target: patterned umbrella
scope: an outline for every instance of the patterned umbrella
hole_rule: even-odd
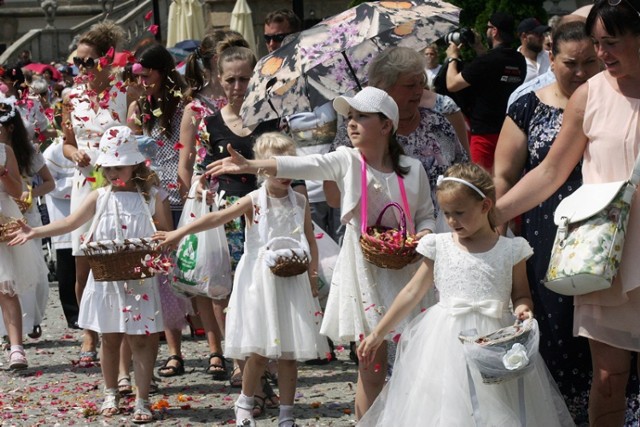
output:
[[[381,51],[390,46],[405,46],[420,50],[458,26],[459,8],[439,0],[415,0],[411,1],[385,1],[364,3],[325,20],[308,29],[297,34],[292,40],[259,61],[254,71],[241,112],[245,126],[251,127],[265,120],[286,116],[297,112],[308,111],[331,100],[337,96],[354,91],[365,81],[369,62]]]

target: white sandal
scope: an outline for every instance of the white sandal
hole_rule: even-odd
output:
[[[14,350],[10,352],[9,359],[10,362],[9,367],[10,370],[20,370],[28,368],[28,364],[24,350]]]
[[[297,427],[297,423],[296,425],[295,420],[293,417],[289,417],[278,421],[278,427]]]
[[[237,400],[234,406],[234,410],[236,421],[236,427],[256,427],[255,421],[252,415],[253,407],[246,407],[238,404]],[[249,416],[240,420],[238,418],[238,409],[242,409],[249,412]]]
[[[152,412],[150,409],[149,400],[137,398],[135,404],[133,413],[131,421],[136,424],[142,424],[149,423],[154,421]]]
[[[120,412],[119,407],[119,393],[117,388],[113,388],[109,389],[104,389],[104,399],[102,404],[100,408],[100,414],[105,417],[111,417],[118,414]]]

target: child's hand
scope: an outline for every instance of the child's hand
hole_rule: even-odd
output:
[[[362,341],[358,347],[357,352],[357,356],[361,363],[366,367],[371,364],[375,357],[377,350],[383,341],[383,337],[379,337],[374,331]]]
[[[225,174],[236,174],[249,173],[250,168],[248,160],[235,150],[232,148],[231,144],[227,144],[227,149],[230,156],[223,159],[218,160],[208,165],[206,175],[214,177]]]
[[[528,305],[524,304],[519,304],[515,309],[515,315],[518,320],[523,321],[529,318],[533,318],[533,313],[531,309]]]
[[[10,246],[14,246],[21,245],[25,243],[29,240],[33,238],[35,234],[32,228],[25,222],[19,220],[20,228],[10,233],[9,232],[9,237],[13,239],[6,243]]]
[[[152,237],[152,240],[160,242],[159,248],[175,249],[182,237],[176,230],[168,232],[166,231],[156,231]]]

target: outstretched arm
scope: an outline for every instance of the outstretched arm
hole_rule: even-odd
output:
[[[84,201],[81,206],[67,217],[41,227],[32,228],[25,224],[22,225],[21,229],[11,234],[12,240],[7,244],[10,246],[20,245],[31,239],[40,238],[65,234],[80,227],[88,221],[94,216],[96,209],[96,204],[98,195],[98,191],[92,191]]]
[[[214,177],[225,174],[251,174],[269,176],[277,176],[277,164],[275,159],[261,159],[249,160],[232,148],[231,144],[227,144],[227,149],[230,156],[216,161],[208,165],[206,175]]]
[[[209,213],[186,225],[170,232],[160,231],[156,232],[153,237],[157,241],[161,242],[160,246],[163,247],[173,248],[177,246],[181,239],[188,235],[197,233],[220,226],[242,215],[251,214],[253,205],[250,196],[245,196],[228,208],[218,211]]]
[[[400,292],[387,312],[369,336],[359,344],[357,353],[360,360],[367,366],[373,361],[378,348],[382,343],[385,337],[398,322],[407,316],[424,297],[428,291],[433,285],[433,260],[424,258],[420,266],[410,281]]]

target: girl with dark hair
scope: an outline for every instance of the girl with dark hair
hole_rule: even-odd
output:
[[[46,165],[43,155],[37,151],[29,139],[18,109],[14,104],[14,100],[10,98],[0,100],[3,110],[8,111],[15,108],[15,114],[7,113],[0,117],[2,131],[0,135],[0,143],[6,144],[12,148],[17,160],[20,174],[22,178],[23,191],[19,199],[23,203],[24,217],[31,226],[38,226],[42,225],[41,215],[36,202],[37,198],[51,192],[55,187],[54,179]],[[20,298],[23,315],[23,329],[32,338],[39,338],[42,332],[40,325],[43,319],[48,300],[49,286],[47,273],[49,269],[41,270],[41,275],[34,292],[25,293]],[[6,335],[6,331],[0,324],[0,335]],[[38,185],[33,185],[37,179]],[[41,242],[37,241],[39,247]]]
[[[597,54],[604,64],[605,70],[591,78],[572,94],[565,109],[561,128],[549,152],[541,163],[527,174],[508,192],[497,201],[498,222],[504,222],[535,207],[553,195],[567,179],[580,162],[583,182],[589,184],[628,180],[640,148],[640,3],[636,0],[597,0],[591,9],[586,22],[587,34],[594,40]],[[593,426],[623,426],[627,405],[625,391],[630,374],[632,353],[640,352],[640,325],[636,319],[640,310],[640,265],[637,261],[640,250],[640,197],[636,194],[632,204],[620,266],[610,288],[574,297],[573,334],[589,340],[594,375],[589,396],[589,423]]]
[[[163,45],[151,44],[143,47],[135,54],[137,61],[133,66],[132,70],[144,92],[142,97],[130,104],[128,114],[128,125],[137,134],[142,149],[151,162],[151,166],[160,179],[160,187],[169,194],[168,201],[171,208],[173,227],[177,226],[182,211],[183,201],[187,195],[190,185],[190,176],[186,180],[178,174],[180,154],[183,150],[180,140],[180,125],[184,110],[183,96],[187,87],[181,75],[176,71],[173,57]],[[187,326],[186,315],[191,312],[191,305],[189,300],[174,293],[166,276],[160,279],[160,293],[163,310],[164,329],[169,355],[164,367],[160,369],[159,374],[175,375],[184,373],[184,364],[181,354],[181,341],[182,329]],[[122,354],[123,360],[120,367],[119,384],[123,391],[130,392],[131,388],[129,377],[128,355]]]
[[[335,152],[298,157],[280,157],[262,160],[247,160],[229,146],[230,157],[211,164],[209,174],[222,178],[228,174],[258,174],[275,177],[335,181],[340,189],[341,199],[341,220],[347,225],[343,243],[335,268],[322,325],[321,333],[338,342],[357,341],[375,327],[395,297],[416,271],[418,264],[414,263],[398,270],[380,268],[365,261],[359,242],[362,218],[361,191],[367,191],[368,199],[366,207],[367,217],[371,219],[366,225],[370,225],[389,202],[396,201],[403,204],[407,216],[415,226],[417,240],[435,228],[434,211],[428,179],[424,169],[419,161],[404,155],[394,136],[398,128],[399,117],[397,104],[385,91],[368,86],[354,97],[337,97],[333,104],[337,112],[348,119],[348,133],[354,148],[340,147]],[[356,417],[361,418],[384,386],[387,370],[387,346],[385,341],[377,352],[374,363],[381,369],[372,370],[360,365],[356,396]],[[386,338],[390,341],[395,334],[399,334],[412,318],[429,305],[429,297],[417,304],[408,319],[397,327],[395,332]],[[363,168],[368,176],[365,185],[361,185]]]
[[[24,329],[29,330],[33,325],[36,308],[36,293],[40,290],[48,291],[47,270],[39,245],[32,243],[22,248],[8,248],[5,243],[0,243],[0,305],[2,316],[1,335],[8,335],[10,344],[9,369],[23,369],[28,366],[22,339]],[[22,214],[15,201],[24,197],[24,183],[21,178],[21,171],[40,170],[39,163],[34,161],[35,153],[27,139],[20,115],[16,107],[14,98],[5,98],[0,100],[0,224],[5,224],[12,218],[21,218]],[[18,150],[22,163],[26,159],[29,163],[19,164],[14,153],[13,146]],[[40,190],[51,190],[49,183]],[[46,305],[46,293],[43,299]],[[15,138],[22,138],[18,142]],[[22,316],[26,312],[29,316]]]

